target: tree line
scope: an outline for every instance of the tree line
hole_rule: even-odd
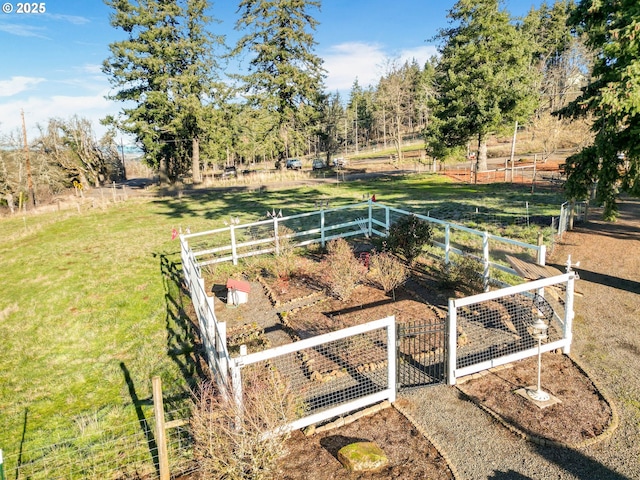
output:
[[[111,133],[97,142],[82,119],[52,120],[35,141],[36,150],[54,166],[56,175],[47,172],[50,184],[63,185],[76,181],[96,185],[119,174],[114,138],[117,130],[133,135],[144,154],[144,161],[158,172],[163,182],[188,177],[195,183],[201,182],[203,167],[250,163],[268,161],[282,167],[286,158],[306,155],[330,158],[340,152],[355,152],[373,145],[392,146],[401,159],[403,141],[408,135],[424,139],[427,155],[441,160],[474,152],[479,170],[486,169],[488,137],[513,129],[513,125],[546,125],[547,136],[563,123],[581,119],[592,126],[592,137],[582,151],[568,159],[566,189],[570,198],[584,198],[594,190],[608,217],[616,217],[615,199],[620,192],[638,193],[638,114],[640,91],[637,27],[640,15],[633,0],[582,0],[576,5],[570,0],[561,0],[532,9],[522,18],[515,18],[496,0],[458,0],[448,12],[449,24],[434,37],[439,54],[423,64],[390,60],[377,84],[363,88],[356,78],[347,98],[325,90],[323,60],[315,54],[315,14],[321,6],[320,0],[239,0],[235,27],[242,35],[235,45],[227,45],[225,36],[214,33],[219,23],[208,0],[104,0],[111,8],[110,25],[124,33],[125,39],[111,43],[102,69],[114,88],[110,99],[124,103],[119,115],[103,119]],[[7,168],[8,150],[3,151],[0,167],[0,185],[5,195],[23,187],[20,170]],[[228,64],[236,58],[245,61],[242,73],[228,74]]]

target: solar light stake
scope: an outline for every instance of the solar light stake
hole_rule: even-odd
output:
[[[532,337],[538,340],[538,360],[537,383],[537,390],[528,389],[527,393],[533,400],[543,402],[548,401],[550,398],[549,394],[541,390],[541,341],[547,338],[547,334],[546,332],[548,327],[544,321],[540,318],[537,318],[531,326],[532,330]]]

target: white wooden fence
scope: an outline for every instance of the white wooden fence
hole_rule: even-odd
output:
[[[572,340],[572,331],[575,272],[570,272],[565,274],[529,282],[464,298],[450,299],[448,307],[449,332],[458,332],[459,325],[464,333],[464,341],[460,342],[458,334],[449,336],[447,349],[448,383],[455,384],[458,378],[522,359],[537,355],[537,346],[527,328],[535,314],[532,304],[521,300],[532,299],[536,294],[545,298],[547,303],[553,308],[553,317],[550,322],[548,332],[549,338],[542,346],[543,353],[561,348],[565,354],[569,354]]]
[[[253,364],[268,365],[277,369],[290,383],[292,391],[300,395],[305,407],[304,416],[281,428],[285,430],[300,429],[385,400],[392,402],[396,399],[396,330],[395,317],[391,316],[378,320],[317,336],[252,354],[243,354],[230,360],[236,402],[242,406],[242,369]]]
[[[206,292],[205,283],[200,271],[200,267],[187,243],[181,239],[181,257],[185,284],[189,292],[197,316],[201,338],[209,368],[214,376],[218,385],[222,391],[229,392],[231,388],[229,372],[230,357],[227,346],[226,323],[218,321],[215,313],[213,297]]]
[[[298,247],[319,243],[324,246],[329,240],[361,235],[386,237],[391,224],[403,216],[414,216],[430,223],[433,229],[432,245],[440,250],[440,256],[448,264],[453,254],[471,256],[482,263],[485,286],[490,282],[491,268],[517,275],[504,259],[505,252],[521,257],[528,262],[544,265],[546,260],[546,246],[531,244],[495,235],[417,213],[391,207],[370,200],[361,203],[289,216],[273,218],[241,225],[234,225],[212,230],[182,235],[181,242],[193,242],[192,253],[199,266],[231,261],[235,264],[242,258],[269,253],[278,253],[281,225],[293,232],[286,235]]]
[[[529,255],[537,264],[545,265],[545,245],[533,245],[493,235],[449,222],[368,201],[363,203],[286,217],[278,217],[243,225],[233,225],[220,229],[180,236],[184,278],[196,310],[209,365],[223,391],[234,394],[239,402],[242,394],[242,367],[260,362],[290,365],[283,370],[295,376],[305,371],[297,363],[302,351],[307,351],[335,361],[341,351],[353,351],[350,347],[360,337],[384,331],[383,338],[365,340],[362,344],[378,346],[363,356],[372,359],[381,355],[372,371],[374,377],[360,375],[358,367],[351,364],[341,367],[353,372],[345,382],[360,377],[356,384],[346,387],[339,382],[329,385],[339,391],[322,394],[317,392],[307,415],[285,428],[300,428],[385,399],[394,400],[396,392],[396,377],[395,321],[392,317],[282,346],[271,350],[231,358],[227,348],[225,323],[218,321],[215,315],[213,300],[206,292],[200,269],[204,265],[226,261],[237,262],[240,258],[278,251],[279,226],[285,224],[293,233],[288,235],[299,246],[326,242],[334,238],[361,235],[385,236],[393,222],[404,215],[414,215],[430,223],[435,231],[431,242],[441,250],[443,259],[448,262],[451,254],[471,255],[483,261],[485,279],[492,267],[510,273],[516,272],[502,263],[492,251],[513,253],[513,249],[519,249],[521,256]],[[547,298],[557,298],[552,307],[556,312],[551,331],[556,332],[543,347],[543,352],[560,348],[569,353],[573,312],[573,286],[575,273],[567,274],[449,301],[448,332],[447,365],[448,383],[454,384],[459,377],[537,354],[522,332],[504,331],[494,327],[500,308],[507,308],[516,296],[542,294]],[[455,332],[463,321],[471,333],[470,345],[458,346]],[[475,308],[485,313],[479,317],[466,315],[468,308]],[[326,353],[323,346],[333,344],[336,349],[333,353]],[[564,298],[558,297],[558,291],[563,292]],[[473,328],[484,333],[472,333]],[[315,388],[305,385],[305,391]]]

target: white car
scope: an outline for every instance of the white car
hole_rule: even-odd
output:
[[[347,161],[345,158],[341,157],[338,157],[333,159],[333,163],[334,167],[338,167],[339,168],[344,167],[347,165]]]

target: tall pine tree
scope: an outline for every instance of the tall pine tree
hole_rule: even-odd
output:
[[[453,26],[440,32],[439,36],[444,42],[436,72],[437,100],[433,105],[435,118],[427,130],[427,142],[431,147],[431,151],[437,155],[445,148],[465,145],[474,138],[478,141],[478,169],[482,171],[487,169],[487,139],[490,134],[517,120],[522,122],[533,112],[538,98],[534,89],[536,72],[532,65],[532,55],[531,46],[512,22],[508,12],[499,9],[499,0],[459,0],[450,11],[448,15]]]
[[[204,14],[208,7],[208,0],[140,0],[136,2],[128,0],[104,0],[112,8],[111,25],[126,32],[127,39],[110,44],[111,56],[103,62],[103,72],[107,74],[115,90],[110,99],[126,102],[118,125],[121,129],[134,135],[142,146],[147,164],[159,170],[162,179],[174,179],[192,169],[194,180],[199,181],[199,142],[204,129],[204,120],[207,116],[207,108],[215,94],[216,63],[212,53],[214,46],[222,44],[222,38],[210,35],[205,28],[210,19]]]
[[[590,114],[594,116],[593,128],[595,135],[594,143],[568,159],[566,164],[567,180],[565,187],[569,196],[574,199],[587,198],[592,187],[596,185],[596,198],[604,207],[604,218],[614,221],[618,211],[616,201],[620,192],[626,192],[636,196],[640,195],[640,95],[640,4],[635,0],[582,0],[572,14],[568,22],[580,32],[587,35],[587,43],[596,53],[591,82],[577,99],[564,109],[560,113],[576,117]]]
[[[308,11],[321,6],[318,0],[241,0],[239,7],[241,15],[236,25],[237,30],[248,29],[248,33],[241,38],[234,50],[235,55],[246,52],[250,55],[249,72],[242,77],[249,102],[272,113],[274,121],[270,129],[277,135],[278,141],[276,146],[278,162],[281,166],[288,155],[296,151],[296,145],[302,142],[315,121],[321,99],[323,79],[322,60],[312,52],[316,43],[312,33],[318,23]]]

